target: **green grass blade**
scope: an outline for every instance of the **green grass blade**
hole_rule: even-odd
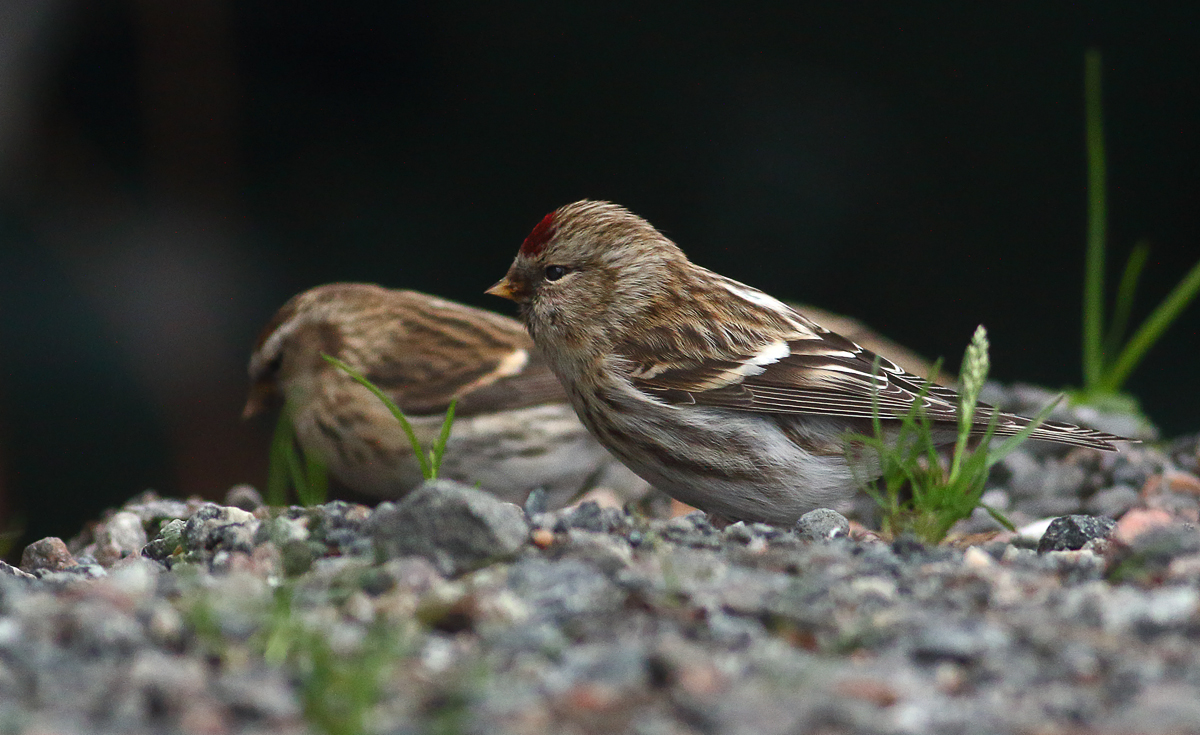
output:
[[[289,441],[284,449],[284,456],[289,478],[298,498],[303,503],[302,499],[308,496],[307,476],[296,449],[294,442]]]
[[[327,361],[343,371],[354,380],[366,388],[382,401],[400,424],[411,444],[415,455],[420,465],[422,476],[428,479],[432,479],[433,471],[430,464],[410,423],[396,404],[377,387],[356,370],[344,362],[327,354],[322,353],[322,357]]]
[[[287,505],[287,490],[290,484],[287,454],[294,441],[293,428],[289,413],[286,408],[280,412],[272,437],[268,460],[268,475],[266,501],[268,505],[278,507]]]
[[[288,504],[287,489],[289,485],[294,489],[297,497],[302,504],[308,505],[314,496],[314,488],[311,481],[315,476],[315,472],[307,466],[311,460],[305,455],[305,462],[301,463],[301,455],[297,449],[290,406],[285,405],[276,424],[269,455],[267,502],[271,505],[282,506]]]
[[[1104,378],[1101,388],[1113,392],[1118,391],[1133,370],[1151,347],[1155,344],[1170,325],[1195,297],[1200,290],[1200,261],[1198,261],[1183,279],[1151,314],[1132,337]]]
[[[981,503],[980,506],[998,523],[1007,530],[1011,532],[1015,532],[1016,528],[1012,522],[1002,513],[998,510],[986,504]]]
[[[1104,345],[1105,355],[1116,355],[1119,351],[1129,323],[1138,283],[1142,272],[1147,261],[1150,249],[1149,244],[1144,240],[1137,243],[1128,258],[1118,289],[1112,319]]]
[[[315,455],[305,452],[304,456],[305,464],[305,492],[299,496],[299,500],[302,505],[308,507],[322,504],[326,501],[328,494],[328,472],[324,464]]]
[[[431,450],[430,455],[431,474],[429,479],[436,479],[445,453],[445,448],[449,438],[454,420],[457,399],[453,399],[450,403],[443,422],[439,436]]]
[[[323,463],[316,457],[298,450],[290,406],[285,405],[278,418],[272,437],[268,458],[268,477],[266,495],[266,503],[271,506],[284,506],[288,504],[288,487],[294,488],[299,503],[307,507],[325,502],[328,492],[328,473]]]
[[[265,660],[273,666],[280,666],[285,662],[292,648],[296,634],[295,626],[291,624],[292,618],[293,589],[290,584],[283,584],[275,590],[272,611],[262,634],[264,639],[262,645]]]
[[[1105,362],[1102,350],[1106,232],[1106,161],[1103,134],[1101,83],[1102,73],[1100,52],[1091,48],[1085,55],[1085,124],[1088,176],[1088,227],[1084,295],[1083,371],[1085,389],[1096,388],[1102,379]]]

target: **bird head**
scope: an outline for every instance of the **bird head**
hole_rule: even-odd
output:
[[[563,206],[543,218],[524,241],[507,275],[486,292],[518,302],[525,324],[536,341],[544,345],[552,332],[555,344],[564,342],[577,346],[608,344],[624,326],[636,323],[640,315],[671,293],[672,262],[687,261],[677,247],[646,221],[622,207],[608,202],[584,200]]]
[[[354,310],[361,301],[382,290],[376,286],[365,284],[335,283],[311,289],[292,298],[273,316],[260,335],[253,350],[248,368],[251,385],[242,418],[250,418],[278,405],[295,391],[306,390],[318,372],[334,369],[320,357],[322,352],[341,358],[345,341],[344,325],[353,321],[345,318],[345,312]]]

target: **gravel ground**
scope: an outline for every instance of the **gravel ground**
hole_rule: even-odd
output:
[[[959,526],[956,542],[932,548],[909,538],[885,541],[829,511],[806,517],[796,530],[741,523],[717,530],[700,514],[651,519],[591,502],[556,512],[528,512],[468,487],[430,482],[400,502],[374,508],[339,502],[311,508],[267,509],[249,487],[232,488],[224,505],[139,495],[70,542],[46,538],[27,548],[20,566],[0,568],[0,733],[642,733],[646,735],[834,733],[1200,733],[1200,434],[1171,442],[1134,445],[1117,455],[1030,445],[996,467],[986,499],[1023,527],[1019,534],[999,533],[986,513]]]

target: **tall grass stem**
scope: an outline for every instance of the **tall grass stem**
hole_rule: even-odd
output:
[[[1143,240],[1138,242],[1130,253],[1118,287],[1112,318],[1104,344],[1105,355],[1115,355],[1119,352],[1122,342],[1126,335],[1139,279],[1148,259],[1150,247],[1147,241]]]
[[[1119,390],[1132,371],[1148,351],[1183,310],[1200,291],[1200,261],[1197,261],[1183,279],[1151,314],[1131,338],[1098,387],[1104,391],[1115,392]]]

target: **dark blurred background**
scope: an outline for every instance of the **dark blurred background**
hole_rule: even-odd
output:
[[[995,378],[1060,386],[1078,383],[1085,202],[1082,66],[1089,45],[1103,50],[1110,193],[1110,288],[1132,243],[1145,236],[1154,246],[1135,317],[1145,316],[1200,254],[1200,14],[1195,3],[686,3],[315,3],[16,0],[0,5],[0,487],[5,527],[24,524],[27,538],[73,535],[88,518],[144,489],[218,497],[233,483],[264,481],[269,426],[239,422],[249,349],[259,329],[286,297],[321,282],[355,279],[415,288],[511,313],[511,305],[481,294],[503,273],[525,234],[548,210],[582,197],[625,203],[676,239],[696,262],[775,294],[855,316],[896,340],[955,367],[976,323],[990,327]],[[1196,371],[1199,309],[1193,304],[1128,384],[1168,436],[1200,429]]]

